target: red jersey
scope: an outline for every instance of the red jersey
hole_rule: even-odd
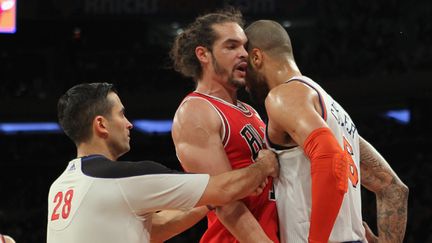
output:
[[[233,169],[246,167],[253,163],[258,154],[259,150],[265,147],[264,138],[265,125],[255,110],[250,106],[242,102],[238,101],[236,106],[219,98],[195,92],[191,92],[184,101],[195,98],[203,99],[210,103],[221,118],[223,129],[223,135],[222,139],[225,151]],[[269,238],[275,242],[279,242],[278,235],[278,222],[276,205],[272,188],[272,178],[269,178],[269,182],[262,193],[257,196],[251,196],[241,199],[255,217]],[[229,232],[219,220],[214,212],[207,213],[208,223],[208,228],[199,242],[206,243],[227,243],[238,242],[234,236]]]

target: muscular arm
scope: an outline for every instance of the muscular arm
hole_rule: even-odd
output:
[[[276,176],[278,173],[278,165],[275,154],[266,149],[259,152],[255,163],[245,168],[226,172],[215,176],[211,176],[205,190],[195,206],[210,205],[223,205],[235,200],[240,199],[254,192],[257,187],[270,176]],[[152,242],[162,242],[178,234],[191,227],[204,217],[209,209],[205,206],[194,208],[188,211],[172,210],[164,210],[154,214],[152,220]]]
[[[240,242],[272,242],[265,234],[261,227],[255,218],[250,212],[248,208],[240,201],[237,201],[232,203],[216,208],[216,214],[221,222],[236,238]],[[247,232],[246,235],[243,233]]]
[[[157,213],[153,213],[152,220],[151,243],[155,243],[163,242],[186,230],[194,225],[198,222],[206,215],[208,211],[207,207],[203,206],[194,208],[188,211],[174,210],[163,210]]]
[[[274,153],[268,150],[260,150],[256,162],[247,167],[226,172],[216,175],[210,177],[209,182],[202,196],[195,206],[210,205],[223,206],[233,201],[241,199],[254,193],[260,185],[266,181],[269,176],[276,177],[279,172],[278,162]]]
[[[183,104],[178,110],[174,119],[172,135],[176,149],[177,155],[183,166],[187,171],[199,173],[207,173],[211,175],[215,175],[232,170],[230,163],[227,157],[222,143],[221,136],[222,123],[216,111],[208,104],[202,100],[196,100],[192,99]],[[240,201],[236,201],[218,208],[218,217],[224,225],[239,241],[246,242],[268,242],[269,240],[257,221],[244,204]],[[236,215],[229,213],[234,211],[241,212],[241,215]],[[242,217],[242,220],[237,220]]]
[[[281,85],[271,90],[265,102],[266,108],[270,123],[274,126],[279,133],[287,133],[299,146],[303,146],[304,143],[309,135],[315,130],[319,128],[328,127],[324,120],[322,119],[321,114],[322,111],[319,105],[319,100],[316,92],[304,84],[296,81]]]
[[[406,185],[401,181],[386,161],[367,141],[360,137],[360,154],[361,184],[365,187],[376,194],[377,202],[377,220],[379,242],[402,242],[405,234],[407,219],[408,189]]]
[[[327,242],[342,203],[348,180],[346,169],[346,161],[341,148],[336,139],[321,116],[322,111],[320,106],[317,92],[304,84],[299,82],[289,82],[291,83],[280,85],[270,91],[265,103],[269,119],[269,125],[275,134],[288,134],[298,145],[302,147],[311,164],[311,177],[312,195],[309,237],[309,242]]]

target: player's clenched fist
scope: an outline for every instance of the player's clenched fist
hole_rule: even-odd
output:
[[[256,159],[255,158],[256,163],[262,163],[264,168],[269,175],[273,177],[277,177],[279,173],[279,165],[278,160],[275,153],[271,151],[266,149],[261,149],[263,150],[260,150]]]

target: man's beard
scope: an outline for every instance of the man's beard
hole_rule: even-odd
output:
[[[228,81],[228,83],[237,88],[238,89],[242,88],[246,85],[241,80],[237,80],[233,77],[234,71],[232,71],[229,75],[227,70],[221,67],[214,56],[213,54],[212,56],[214,71],[217,75],[221,75],[221,76],[225,75],[228,75]]]
[[[248,67],[246,75],[246,81],[248,90],[251,100],[259,104],[262,104],[267,96],[269,92],[269,89],[266,78],[261,74],[257,72],[248,64]]]

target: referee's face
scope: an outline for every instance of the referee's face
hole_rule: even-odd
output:
[[[107,117],[108,122],[108,126],[107,128],[109,132],[108,139],[108,146],[114,156],[115,154],[117,158],[130,150],[130,130],[133,126],[132,125],[125,116],[125,111],[124,107],[116,93],[112,92],[107,97],[109,101],[113,104],[111,112],[111,116]]]

